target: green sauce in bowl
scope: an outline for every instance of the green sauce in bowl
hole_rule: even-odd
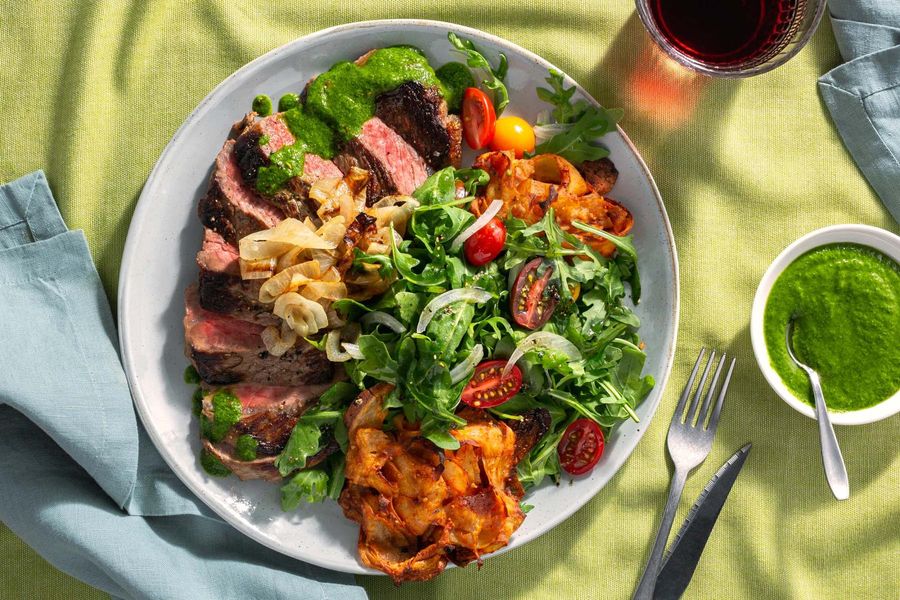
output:
[[[808,378],[790,359],[785,348],[785,329],[791,317],[796,316],[793,343],[799,358],[819,373],[827,406],[831,411],[853,411],[876,405],[894,395],[900,388],[900,264],[875,249],[858,244],[840,243],[818,247],[802,255],[785,268],[772,287],[765,308],[763,320],[764,339],[772,367],[795,396],[813,405]]]

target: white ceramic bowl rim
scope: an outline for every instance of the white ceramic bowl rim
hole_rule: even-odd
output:
[[[813,407],[799,399],[788,390],[781,378],[771,365],[763,331],[763,318],[765,306],[773,284],[788,265],[802,255],[815,248],[834,243],[853,243],[871,247],[900,263],[900,237],[883,229],[867,225],[844,224],[825,227],[814,231],[798,239],[782,251],[771,264],[763,276],[755,295],[752,307],[750,328],[753,350],[760,369],[773,390],[790,406],[807,417],[816,419]],[[857,425],[870,423],[884,419],[900,412],[900,389],[894,395],[876,405],[861,410],[842,412],[828,410],[832,423],[838,425]]]

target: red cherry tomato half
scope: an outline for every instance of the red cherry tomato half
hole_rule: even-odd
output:
[[[554,274],[555,268],[552,262],[539,257],[527,262],[519,273],[513,285],[510,302],[510,307],[512,315],[517,324],[528,329],[537,329],[547,322],[554,311],[559,301],[559,293]]]
[[[602,455],[604,448],[604,438],[602,430],[596,422],[587,418],[579,418],[570,424],[565,431],[557,448],[561,467],[568,473],[574,475],[581,475],[593,469]]]
[[[464,245],[465,255],[469,263],[475,266],[482,266],[494,260],[504,248],[507,232],[505,226],[501,220],[495,217],[479,230],[467,239]]]
[[[507,360],[492,360],[483,362],[477,366],[471,379],[462,392],[461,399],[463,403],[476,408],[489,408],[497,406],[512,398],[522,387],[522,374],[519,368],[514,365],[506,377],[501,380],[501,375]]]
[[[496,118],[495,112],[492,102],[485,93],[478,89],[470,87],[465,90],[462,105],[462,124],[464,136],[467,143],[472,149],[479,149],[488,145],[493,140]]]

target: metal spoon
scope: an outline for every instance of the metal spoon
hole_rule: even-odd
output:
[[[815,370],[798,360],[794,353],[792,345],[792,335],[796,317],[791,317],[786,329],[786,345],[789,356],[795,364],[806,372],[809,378],[813,392],[822,452],[823,465],[827,481],[836,499],[845,501],[849,496],[849,480],[841,452],[828,414],[819,376]]]

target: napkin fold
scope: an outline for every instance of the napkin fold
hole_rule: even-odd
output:
[[[840,52],[846,62],[819,78],[819,89],[846,147],[895,220],[900,221],[900,2],[883,0],[829,0],[832,26]]]
[[[364,591],[353,584],[353,578],[298,562],[257,544],[222,521],[185,488],[161,458],[135,416],[126,379],[119,360],[115,324],[82,231],[67,231],[42,172],[36,172],[0,187],[0,520],[56,567],[119,598],[179,598],[224,600],[231,598],[366,598]]]

